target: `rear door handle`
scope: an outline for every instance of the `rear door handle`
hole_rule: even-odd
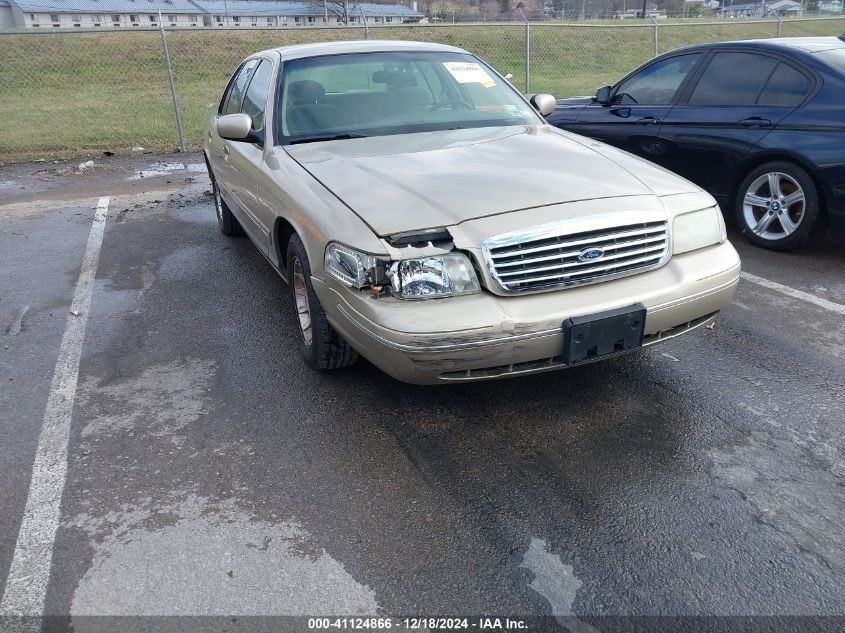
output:
[[[751,117],[738,121],[739,125],[748,128],[768,127],[772,124],[770,120],[759,117]]]
[[[648,116],[638,119],[636,122],[637,124],[646,126],[659,124],[661,119],[652,116]]]

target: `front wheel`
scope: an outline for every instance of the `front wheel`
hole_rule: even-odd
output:
[[[309,261],[300,237],[294,234],[290,239],[287,252],[288,285],[296,314],[299,332],[300,349],[305,360],[314,369],[320,371],[339,368],[351,365],[357,361],[358,355],[355,349],[332,328],[313,288]]]
[[[739,187],[736,200],[735,214],[743,235],[753,244],[773,250],[786,251],[796,249],[809,238],[817,226],[820,215],[818,193],[812,180],[805,170],[789,162],[771,162],[752,170]]]

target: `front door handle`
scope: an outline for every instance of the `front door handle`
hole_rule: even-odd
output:
[[[748,128],[757,128],[768,127],[772,124],[770,120],[759,117],[751,117],[738,121],[739,125]]]
[[[225,156],[229,156],[230,152],[229,146],[225,145],[223,147],[223,153]]]
[[[652,116],[648,116],[638,119],[636,122],[637,124],[646,126],[659,124],[661,119]]]

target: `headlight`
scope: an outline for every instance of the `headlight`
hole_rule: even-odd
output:
[[[324,268],[327,273],[342,283],[360,289],[370,284],[372,281],[369,277],[370,273],[377,264],[377,260],[374,256],[363,253],[338,243],[332,242],[326,247]]]
[[[387,276],[390,281],[393,294],[404,299],[419,299],[443,297],[476,293],[480,291],[479,283],[472,265],[467,256],[461,253],[451,253],[437,256],[403,260],[392,263],[387,271]]]
[[[673,253],[677,255],[699,249],[708,246],[725,242],[727,238],[724,220],[719,207],[712,207],[679,215],[674,219],[673,228]]]

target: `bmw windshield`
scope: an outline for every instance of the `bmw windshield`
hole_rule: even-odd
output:
[[[284,65],[279,107],[278,136],[282,144],[328,139],[397,134],[476,127],[543,124],[542,120],[514,89],[476,57],[468,54],[445,52],[370,52],[364,53],[320,56],[287,61]]]

